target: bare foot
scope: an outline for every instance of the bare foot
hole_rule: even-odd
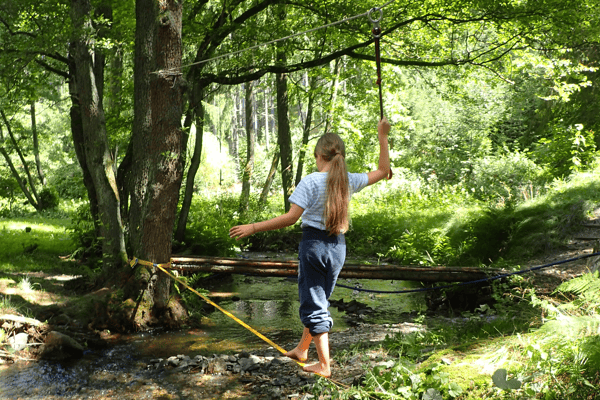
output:
[[[294,349],[284,354],[288,357],[292,359],[301,363],[303,363],[307,361],[307,355],[308,351],[301,351],[296,348],[294,348]]]
[[[320,363],[315,363],[313,364],[307,365],[303,367],[303,371],[314,373],[326,378],[330,378],[331,376],[330,366],[324,366]]]

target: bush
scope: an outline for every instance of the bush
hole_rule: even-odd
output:
[[[562,120],[553,125],[549,137],[540,139],[538,144],[532,154],[540,164],[545,166],[554,177],[564,177],[568,176],[573,172],[581,172],[591,165],[594,159],[596,147],[595,142],[595,133],[590,130],[585,130],[581,124],[565,126]]]
[[[62,199],[83,199],[87,198],[87,192],[83,182],[83,175],[81,169],[77,164],[70,164],[66,165],[61,165],[54,170],[52,175],[49,179],[49,184],[56,188],[57,191]]]
[[[40,199],[40,210],[48,210],[55,209],[59,204],[59,195],[56,189],[52,187],[46,187],[42,189],[39,195]]]
[[[515,152],[509,154],[484,157],[474,162],[472,172],[464,182],[464,186],[473,193],[474,197],[480,200],[487,201],[500,199],[506,202],[531,199],[545,183],[544,170],[523,154]]]
[[[188,219],[186,234],[186,243],[177,244],[187,249],[187,251],[197,255],[218,256],[224,256],[231,255],[233,243],[228,234],[229,229],[234,223],[234,215],[239,205],[237,198],[231,195],[222,195],[209,198],[205,197],[194,197]]]
[[[88,253],[95,253],[100,251],[100,242],[96,235],[95,225],[91,214],[89,202],[86,202],[77,208],[71,218],[72,225],[71,228],[71,238],[78,248],[76,252],[80,254],[80,255]]]

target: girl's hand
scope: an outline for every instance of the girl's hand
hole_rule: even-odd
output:
[[[254,225],[255,224],[246,224],[248,225],[243,225],[235,226],[230,229],[229,234],[230,238],[236,238],[236,240],[238,240],[242,238],[247,237],[255,233],[256,231]]]
[[[389,122],[385,116],[379,121],[378,126],[378,128],[377,126],[380,141],[383,137],[387,137],[390,131],[391,127],[390,123]]]

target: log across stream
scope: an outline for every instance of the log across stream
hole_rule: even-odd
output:
[[[474,281],[505,273],[506,271],[498,269],[485,269],[474,267],[416,266],[412,265],[372,264],[364,264],[352,262],[347,262],[340,274],[340,278],[357,279],[375,279],[413,281],[422,282],[463,282]],[[211,272],[268,276],[297,276],[298,261],[290,260],[277,261],[273,260],[260,260],[233,258],[189,256],[173,256],[171,260],[171,268],[183,272]]]

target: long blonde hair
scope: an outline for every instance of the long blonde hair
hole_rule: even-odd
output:
[[[330,235],[337,235],[341,233],[345,233],[349,228],[348,210],[350,195],[347,168],[345,160],[345,145],[341,138],[335,133],[327,133],[320,137],[314,151],[315,158],[319,154],[325,162],[330,162],[326,185],[327,189],[326,201],[324,214],[325,226]]]

